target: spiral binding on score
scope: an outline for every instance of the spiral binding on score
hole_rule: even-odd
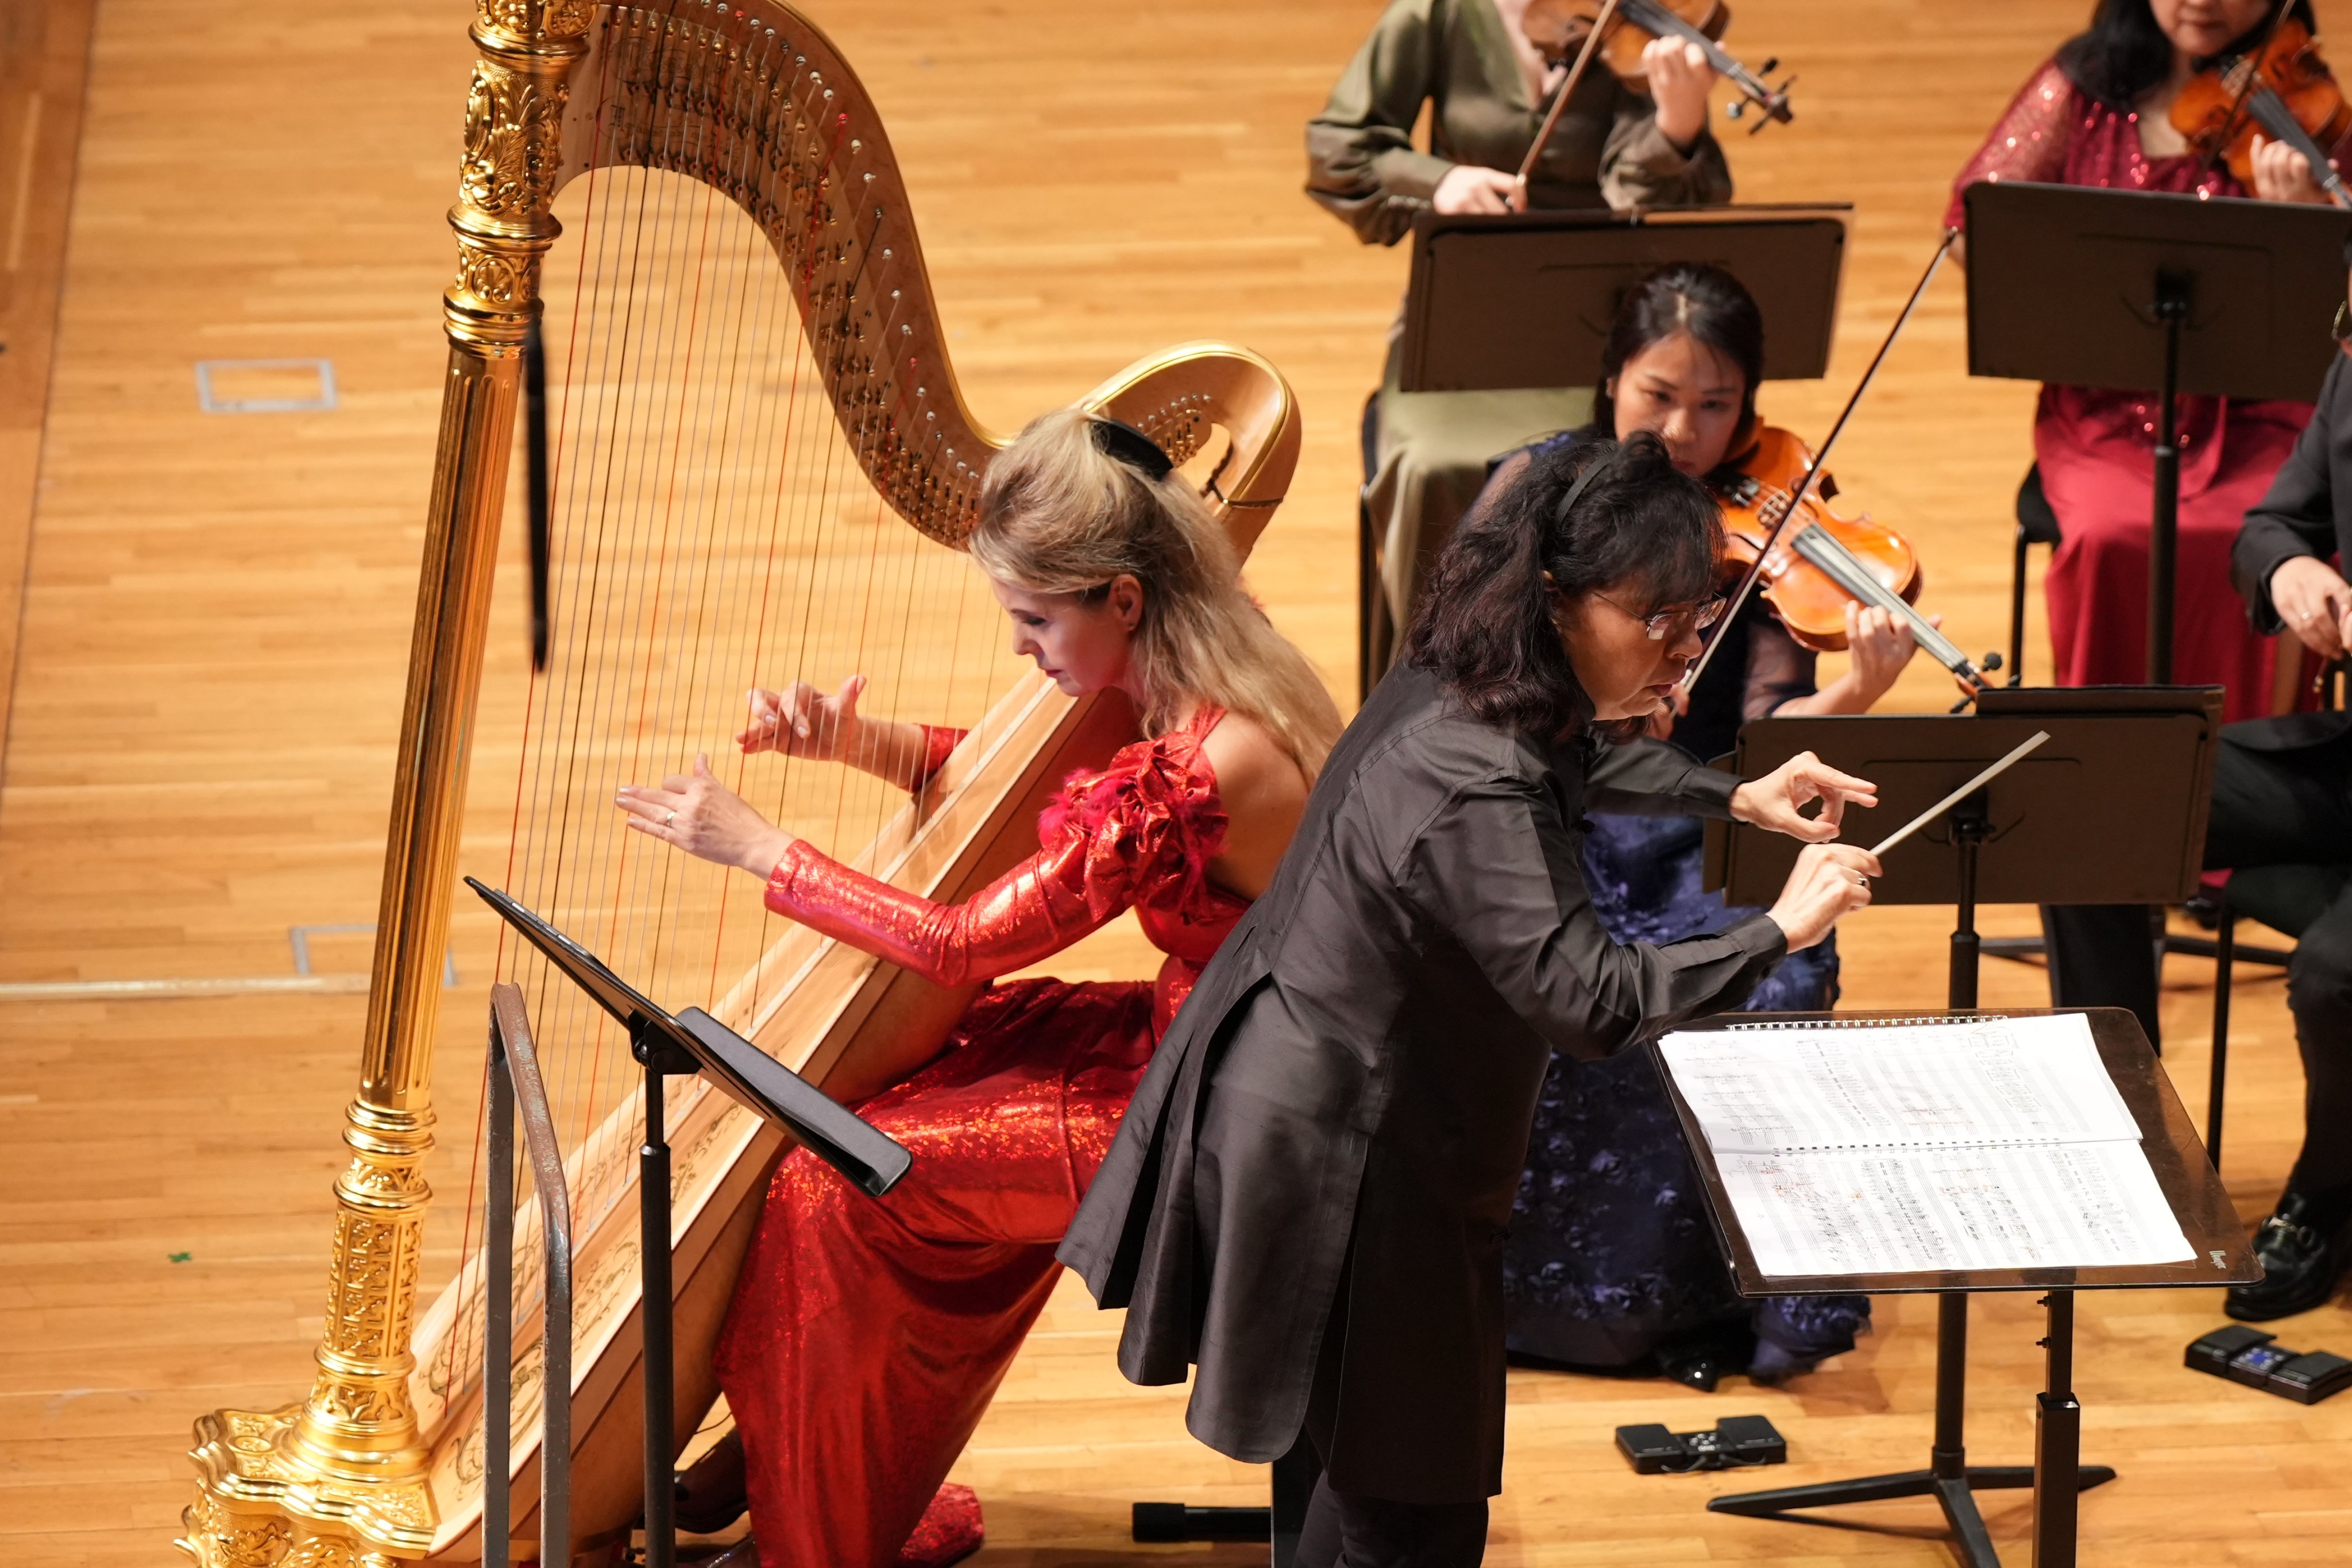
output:
[[[1816,1029],[1839,1029],[1910,1026],[1927,1025],[1961,1025],[2008,1020],[2011,1016],[1994,1013],[1971,1013],[1964,1016],[1942,1015],[1895,1017],[1860,1017],[1799,1023],[1742,1023],[1725,1026],[1726,1030],[1747,1032],[1800,1032]]]
[[[1788,1145],[1766,1151],[1734,1149],[1732,1152],[1762,1154],[1769,1157],[1819,1152],[1851,1152],[1885,1151],[1908,1152],[1966,1152],[1997,1149],[2060,1148],[2072,1146],[2069,1140],[2054,1136],[2037,1139],[1920,1139],[1897,1142]]]

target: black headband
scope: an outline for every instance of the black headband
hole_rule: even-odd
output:
[[[1577,501],[1588,487],[1605,470],[1611,467],[1623,449],[1621,444],[1591,464],[1578,477],[1554,511],[1553,520],[1555,524],[1564,522]]]
[[[1155,481],[1165,479],[1174,468],[1174,462],[1167,452],[1140,429],[1123,421],[1100,414],[1090,416],[1090,426],[1095,446],[1100,451],[1142,473],[1147,478]]]

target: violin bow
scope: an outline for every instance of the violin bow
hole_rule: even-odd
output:
[[[1815,486],[1826,462],[1855,409],[1959,236],[1958,227],[1946,229],[1934,255],[1801,480],[1790,494],[1762,546],[1727,605],[1713,632],[1680,684],[1685,692],[1691,690],[1717,651],[1785,532]]]
[[[1568,102],[1597,51],[1608,26],[1617,12],[1619,0],[1604,0],[1583,45],[1559,89],[1516,175],[1524,205],[1528,180],[1549,142]]]
[[[2263,67],[2270,63],[2270,47],[2279,40],[2279,24],[2286,20],[2286,12],[2295,5],[2295,0],[2281,0],[2270,11],[2270,20],[2263,24],[2263,41],[2253,46],[2253,54],[2239,54],[2239,64],[2246,65],[2246,86],[2237,89],[2237,97],[2230,100],[2230,119],[2221,127],[2226,132],[2235,132],[2239,116],[2249,112],[2252,99],[2263,89]],[[2227,139],[2222,139],[2222,146],[2227,146]]]
[[[2294,0],[2278,0],[2264,26],[2261,40],[2249,55],[2238,57],[2245,68],[2245,80],[2231,101],[2229,116],[2225,121],[2222,145],[2226,147],[2242,117],[2252,112],[2252,101],[2258,99],[2264,89],[2263,71],[2281,26],[2289,15]]]

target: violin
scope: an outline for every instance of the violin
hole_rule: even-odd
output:
[[[1564,31],[1556,38],[1540,41],[1547,51],[1564,58],[1570,51],[1588,49],[1596,23],[1600,26],[1599,58],[1631,91],[1648,92],[1642,56],[1648,43],[1663,37],[1697,45],[1713,70],[1738,87],[1743,98],[1726,108],[1727,118],[1738,121],[1751,105],[1761,112],[1750,134],[1775,121],[1786,123],[1792,119],[1787,89],[1796,78],[1790,76],[1775,88],[1761,79],[1778,68],[1778,59],[1766,59],[1759,73],[1749,69],[1719,45],[1730,21],[1730,9],[1719,0],[1616,0],[1616,4],[1574,12],[1561,19]]]
[[[1963,708],[1988,684],[1983,672],[2000,668],[1997,654],[1975,664],[1911,605],[1922,581],[1916,553],[1899,535],[1865,517],[1844,518],[1829,510],[1822,468],[1960,233],[1946,229],[1932,258],[1816,455],[1788,432],[1763,426],[1732,477],[1717,485],[1732,542],[1727,563],[1745,566],[1712,635],[1683,675],[1682,689],[1693,689],[1724,643],[1748,595],[1760,588],[1797,641],[1819,650],[1843,649],[1845,605],[1852,602],[1885,610],[1910,626],[1918,646],[1948,668],[1964,689]]]
[[[1769,602],[1794,641],[1819,653],[1845,650],[1846,605],[1855,603],[1885,610],[1908,626],[1920,647],[1943,664],[1970,693],[1981,688],[1985,678],[1974,664],[1914,606],[1925,581],[1916,551],[1899,532],[1864,515],[1843,516],[1827,504],[1836,491],[1825,477],[1818,477],[1790,517],[1790,501],[1816,466],[1815,456],[1796,435],[1776,426],[1759,426],[1753,443],[1736,464],[1709,479],[1723,506],[1727,564],[1756,573],[1757,591]]]
[[[2196,153],[2227,167],[2243,185],[2253,186],[2252,144],[2257,132],[2295,147],[2309,162],[2314,178],[2340,206],[2352,207],[2352,193],[2330,165],[2328,153],[2352,132],[2352,110],[2318,50],[2317,41],[2302,19],[2285,14],[2282,12],[2255,51],[2219,59],[2189,79],[2170,107],[2168,120]]]

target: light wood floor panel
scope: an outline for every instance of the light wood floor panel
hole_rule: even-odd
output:
[[[0,752],[4,752],[46,411],[95,0],[6,0],[0,4]]]
[[[436,309],[468,52],[460,0],[322,12],[288,0],[215,5],[110,0],[99,13],[10,748],[0,780],[0,981],[288,974],[288,927],[373,919],[441,360]],[[1403,253],[1366,249],[1301,195],[1301,128],[1372,17],[1372,0],[1209,1],[1178,11],[1034,0],[961,11],[892,0],[812,5],[877,97],[905,167],[960,371],[978,415],[1005,428],[1168,342],[1224,335],[1267,353],[1297,384],[1308,424],[1298,481],[1252,563],[1254,585],[1337,684],[1351,679],[1356,422],[1403,282]],[[362,998],[0,1005],[0,1540],[26,1562],[160,1564],[189,1489],[181,1447],[198,1411],[295,1396],[318,1329],[338,1110],[351,1091]],[[1773,1485],[1917,1465],[1928,1441],[1933,1310],[1891,1299],[1859,1351],[1782,1390],[1733,1384],[1712,1399],[1664,1384],[1514,1374],[1511,1459],[1489,1559],[1498,1564],[1941,1563],[1927,1510],[1891,1504],[1806,1527],[1707,1516],[1700,1500],[1747,1479],[1633,1477],[1610,1447],[1617,1423],[1768,1413],[1793,1447]],[[1751,0],[1730,42],[1799,72],[1796,124],[1727,139],[1745,200],[1851,199],[1859,208],[1832,375],[1767,392],[1768,412],[1820,433],[1925,262],[1954,171],[2022,78],[2085,8],[2073,0]],[[2312,1564],[2352,1559],[2352,1400],[2308,1410],[2181,1370],[2180,1347],[2221,1319],[2215,1292],[2087,1297],[2079,1329],[2087,1456],[2124,1473],[2084,1500],[2085,1561]],[[1065,1282],[958,1472],[988,1499],[991,1565],[1251,1562],[1245,1548],[1138,1549],[1124,1542],[1131,1499],[1253,1501],[1263,1479],[1182,1434],[1181,1391],[1130,1389],[1111,1363],[1118,1324]],[[1915,533],[1928,565],[1930,605],[1972,653],[2004,642],[2011,496],[2028,460],[2031,387],[1965,378],[1960,279],[1948,275],[1930,295],[1834,465],[1850,495]],[[2296,1142],[2301,1083],[2279,980],[2246,969],[2239,994],[2227,1179],[2249,1217],[2274,1197]],[[2038,1327],[2030,1301],[2003,1298],[1977,1310],[1971,1452],[1998,1463],[2029,1457]],[[462,914],[437,1078],[436,1189],[462,1193],[472,1139],[488,928]],[[1843,933],[1848,1005],[1927,1007],[1943,995],[1944,912],[1882,909]],[[191,375],[199,358],[331,358],[342,399],[333,412],[226,418],[197,410]],[[2169,1068],[2200,1110],[2210,964],[2168,965]],[[1047,967],[1076,979],[1146,973],[1154,962],[1128,921]],[[467,865],[497,866],[508,785],[488,760],[477,769]],[[519,573],[502,580],[488,680],[496,701],[521,679]],[[2336,1305],[2281,1327],[2287,1343],[2347,1349],[2352,1327]],[[2040,1003],[2039,970],[1989,963],[1988,1005]],[[1993,1530],[2022,1561],[2026,1500],[1994,1495]],[[455,1207],[436,1215],[430,1268],[445,1275],[458,1247]],[[1942,709],[1948,683],[1916,670],[1895,705]],[[321,968],[363,967],[363,940],[320,938]],[[2031,930],[2031,911],[1998,910],[1990,930]]]

